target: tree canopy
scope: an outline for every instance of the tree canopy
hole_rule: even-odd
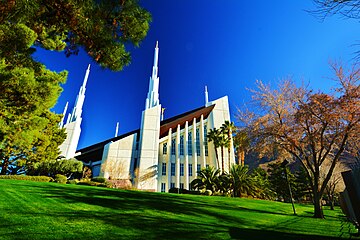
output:
[[[90,0],[69,0],[65,1],[61,0],[48,1],[44,0],[34,0],[30,1],[24,0],[16,1],[0,1],[0,24],[13,28],[23,23],[23,28],[27,27],[26,31],[18,31],[19,36],[27,36],[30,32],[35,41],[32,45],[51,50],[64,51],[67,56],[78,53],[80,47],[83,47],[88,54],[99,64],[104,67],[114,70],[119,70],[130,63],[130,54],[125,48],[125,43],[129,43],[138,46],[147,33],[151,16],[147,11],[140,7],[137,0],[104,0],[100,1]],[[22,50],[28,50],[30,46],[24,45]]]
[[[56,159],[59,154],[58,146],[65,140],[64,130],[57,128],[62,116],[49,111],[55,104],[62,90],[61,85],[65,83],[67,76],[66,70],[59,73],[48,70],[45,66],[33,59],[32,55],[38,47],[50,50],[62,51],[68,56],[78,53],[79,49],[83,48],[100,66],[118,71],[130,63],[130,54],[125,48],[125,44],[139,45],[142,39],[146,36],[151,18],[150,14],[140,6],[136,0],[124,0],[120,1],[108,0],[99,1],[91,0],[56,0],[52,1],[38,0],[29,1],[25,0],[11,0],[7,1],[0,1],[0,96],[0,161],[1,173],[6,175],[9,165],[25,166],[31,163],[45,160]]]

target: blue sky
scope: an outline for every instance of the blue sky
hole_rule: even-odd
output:
[[[114,136],[115,132],[116,122],[120,122],[119,135],[140,127],[141,113],[144,108],[152,66],[155,43],[159,40],[159,49],[160,102],[165,109],[165,118],[167,118],[204,105],[204,85],[208,86],[210,100],[228,95],[233,122],[236,107],[240,107],[250,100],[248,88],[254,88],[256,78],[268,83],[274,83],[279,79],[290,76],[299,84],[303,81],[310,84],[312,88],[328,91],[333,82],[329,79],[332,75],[328,63],[335,60],[350,65],[354,56],[360,35],[359,22],[333,16],[322,22],[304,10],[313,9],[312,0],[292,1],[275,0],[271,1],[257,0],[247,1],[229,0],[225,1],[203,0],[141,0],[141,5],[151,12],[153,19],[149,33],[139,48],[129,48],[132,54],[132,63],[121,72],[113,72],[102,69],[81,50],[80,55],[67,58],[61,53],[38,50],[34,56],[52,70],[59,71],[66,69],[70,72],[67,83],[63,86],[64,90],[53,111],[61,114],[67,101],[71,110],[82,82],[88,63],[92,64],[86,92],[86,97],[83,110],[82,132],[78,148],[82,148]]]

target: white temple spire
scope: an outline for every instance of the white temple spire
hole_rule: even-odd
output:
[[[60,123],[59,122],[59,127],[62,128],[64,124],[64,121],[68,106],[68,102],[66,102],[66,103],[62,116],[63,114],[63,116]]]
[[[208,97],[208,93],[207,86],[205,86],[205,105],[207,105],[209,101]]]
[[[148,109],[158,105],[159,103],[159,92],[158,94],[159,86],[158,67],[158,56],[159,50],[158,46],[158,42],[157,40],[154,54],[154,61],[152,70],[152,74],[149,81],[149,90],[146,101],[145,108],[146,109]]]
[[[79,140],[81,131],[82,113],[82,109],[85,97],[86,86],[90,71],[90,64],[89,64],[86,71],[82,86],[81,86],[75,102],[74,107],[71,114],[69,113],[66,123],[63,126],[67,135],[65,140],[59,147],[62,156],[63,156],[67,159],[73,158],[75,155]],[[65,109],[63,113],[66,113]]]
[[[90,71],[90,64],[89,64],[87,69],[85,75],[82,86],[81,86],[72,112],[70,122],[74,121],[79,118],[81,118],[82,109],[85,98],[86,85]]]
[[[115,137],[119,136],[118,135],[119,126],[119,122],[117,122],[116,127],[115,133]]]

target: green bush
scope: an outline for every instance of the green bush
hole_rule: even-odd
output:
[[[79,180],[77,179],[70,179],[72,180],[68,180],[67,183],[70,184],[78,184],[79,182]]]
[[[63,184],[66,184],[67,182],[67,177],[63,175],[59,174],[56,174],[54,179],[55,181],[55,182]]]
[[[92,181],[85,179],[81,179],[80,182],[77,183],[77,185],[95,186],[100,187],[105,187],[110,188],[112,187],[112,183],[107,181],[103,182],[104,183]]]
[[[83,170],[83,164],[82,162],[75,159],[63,159],[61,160],[57,160],[47,161],[35,163],[29,166],[28,165],[27,174],[32,175],[48,175],[53,177],[57,174],[61,174],[66,176],[68,177],[81,174]]]
[[[101,183],[106,183],[107,179],[106,181],[106,178],[102,177],[95,177],[91,179],[91,181]]]
[[[4,179],[21,180],[31,181],[40,182],[49,182],[53,181],[53,178],[46,176],[36,176],[18,175],[0,175],[0,179]]]

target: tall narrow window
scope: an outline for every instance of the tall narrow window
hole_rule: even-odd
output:
[[[201,170],[201,164],[197,164],[197,175],[199,175],[199,173]]]
[[[170,188],[175,188],[175,183],[171,182],[170,184]]]
[[[187,143],[188,147],[187,145],[188,149],[188,155],[191,156],[192,156],[192,133],[190,132],[188,132],[188,141]]]
[[[184,176],[184,165],[182,162],[180,165],[180,176]]]
[[[193,173],[192,164],[189,164],[188,166],[189,176],[193,176]]]
[[[180,189],[184,189],[184,183],[180,183]]]
[[[165,176],[166,174],[166,163],[162,163],[162,175]]]
[[[205,152],[205,156],[208,156],[208,147],[207,132],[207,125],[204,125],[204,144]]]
[[[161,192],[165,192],[166,190],[165,191],[166,187],[166,183],[161,183]]]
[[[175,176],[175,163],[171,163],[171,176]]]
[[[167,143],[163,143],[163,155],[166,155],[167,153]]]
[[[180,147],[179,151],[180,149],[179,153],[180,151],[180,155],[184,155],[184,137],[182,134],[180,137],[180,144],[179,149]]]
[[[200,156],[200,135],[199,128],[197,128],[196,131],[196,148],[197,156]]]
[[[175,139],[172,139],[171,144],[171,155],[175,155],[175,151],[176,143]]]

